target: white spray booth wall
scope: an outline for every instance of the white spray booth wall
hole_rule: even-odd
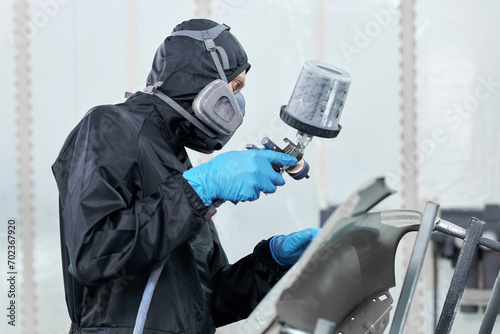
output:
[[[252,65],[244,91],[248,108],[244,123],[223,151],[244,149],[246,143],[260,144],[261,137],[268,136],[280,145],[284,136],[294,139],[296,131],[279,120],[279,107],[287,103],[302,66],[307,59],[319,59],[350,72],[353,79],[341,121],[343,128],[338,138],[329,140],[314,139],[306,151],[306,157],[311,165],[310,180],[297,181],[287,178],[287,184],[275,193],[251,203],[227,204],[220,208],[214,219],[229,258],[232,262],[249,253],[261,239],[319,225],[319,211],[328,205],[340,203],[362,184],[375,177],[386,176],[390,186],[399,191],[401,177],[406,172],[400,170],[400,91],[399,76],[398,3],[387,0],[327,1],[211,0],[211,19],[228,24],[246,50]],[[67,135],[88,110],[95,105],[121,102],[124,91],[142,89],[156,49],[177,23],[195,16],[201,1],[117,1],[36,0],[30,2],[32,105],[32,141],[35,244],[34,245],[38,332],[52,334],[67,333],[69,328],[61,272],[57,188],[50,169]],[[500,203],[500,132],[495,130],[500,123],[500,66],[500,39],[497,26],[500,3],[493,1],[416,1],[417,27],[418,142],[421,156],[414,164],[419,170],[420,198],[435,198],[444,207],[480,207],[487,203]],[[18,216],[19,207],[15,86],[13,31],[13,1],[1,1],[0,6],[0,74],[1,117],[0,132],[2,153],[0,203],[3,221]],[[455,326],[456,333],[476,333],[481,316],[458,314]],[[400,195],[396,194],[379,205],[378,209],[400,208]],[[6,262],[5,223],[0,233],[0,267]],[[0,281],[0,306],[7,305],[7,284],[3,277]],[[2,319],[0,326],[1,333],[21,333],[19,326],[11,327]],[[431,332],[432,318],[427,315],[419,326],[423,332]],[[194,166],[207,159],[193,151],[191,155]],[[450,282],[443,282],[444,292]],[[393,295],[398,296],[399,285]]]

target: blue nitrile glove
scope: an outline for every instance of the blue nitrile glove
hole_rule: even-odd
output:
[[[245,151],[232,151],[217,156],[210,161],[188,170],[183,173],[184,178],[188,181],[207,207],[215,200],[228,200],[233,202],[248,201],[252,201],[258,199],[261,191],[265,193],[272,193],[276,191],[276,186],[280,186],[285,184],[282,175],[274,170],[271,163],[282,165],[291,166],[297,164],[296,158],[290,155],[269,150],[249,150]]]
[[[278,235],[273,237],[270,242],[270,248],[271,254],[275,261],[282,266],[291,266],[296,263],[309,244],[317,235],[322,229],[318,228],[310,228],[303,230],[286,235]]]

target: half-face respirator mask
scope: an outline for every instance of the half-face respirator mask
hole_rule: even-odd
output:
[[[193,128],[190,132],[191,136],[188,140],[187,146],[195,150],[206,153],[221,149],[230,139],[238,127],[242,124],[245,111],[245,101],[241,92],[233,93],[228,83],[224,70],[229,69],[229,62],[225,50],[220,46],[215,45],[214,39],[224,31],[230,29],[225,25],[219,25],[204,31],[183,30],[173,32],[170,36],[186,36],[203,42],[210,53],[218,71],[220,78],[211,82],[198,93],[193,102],[192,109],[194,115],[183,108],[172,99],[158,89],[164,82],[158,82],[153,86],[147,86],[144,92],[158,96],[167,103],[192,124]],[[222,64],[218,56],[217,52],[221,55]]]
[[[194,100],[192,108],[194,113],[204,126],[208,127],[214,135],[212,136],[194,123],[193,135],[187,147],[204,152],[209,152],[221,149],[229,140],[243,121],[243,117],[245,113],[245,102],[242,92],[237,92],[233,94],[227,83],[218,79],[213,81],[202,89],[198,94]]]

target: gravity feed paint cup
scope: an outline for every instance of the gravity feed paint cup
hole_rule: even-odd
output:
[[[319,61],[310,60],[305,62],[294,89],[288,104],[282,107],[280,112],[280,116],[283,121],[300,132],[307,135],[328,138],[332,138],[336,137],[342,128],[339,121],[345,102],[352,79],[350,74],[341,69]]]

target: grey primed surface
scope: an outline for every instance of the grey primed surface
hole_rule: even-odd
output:
[[[318,319],[316,325],[315,330],[313,334],[333,334],[334,331],[336,326],[335,323],[322,319]]]
[[[283,292],[277,305],[277,314],[279,318],[292,326],[312,331],[318,317],[337,323],[341,323],[353,309],[377,292],[384,291],[395,286],[394,273],[394,258],[398,242],[405,233],[418,228],[419,217],[414,220],[412,224],[408,225],[402,220],[392,226],[385,224],[380,212],[363,214],[352,218],[346,218],[336,224],[336,227],[327,233],[327,239],[318,249],[311,259],[308,267],[316,268],[313,273],[303,272],[294,283]],[[403,216],[404,212],[395,212],[395,216]]]
[[[322,232],[305,252],[301,259],[271,291],[245,322],[239,328],[239,333],[277,333],[275,318],[297,328],[312,333],[318,317],[339,324],[355,309],[363,302],[377,293],[383,292],[394,286],[394,258],[397,245],[402,236],[410,231],[418,229],[421,218],[420,212],[403,210],[368,213],[359,211],[360,202],[368,209],[392,193],[381,179],[377,179],[351,196],[334,214],[328,221]],[[358,214],[351,218],[352,213]]]
[[[347,317],[339,328],[338,333],[374,334],[382,334],[390,321],[390,311],[392,308],[393,299],[389,292],[382,293],[378,293],[367,299],[361,304]]]

